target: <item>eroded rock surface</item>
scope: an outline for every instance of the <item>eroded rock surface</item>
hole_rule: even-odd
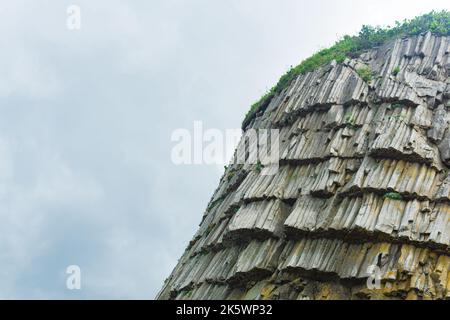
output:
[[[281,154],[280,167],[276,174],[265,176],[253,165],[232,165],[228,168],[205,213],[200,228],[159,294],[161,299],[450,299],[450,126],[450,37],[427,34],[395,40],[342,63],[334,62],[315,71],[297,77],[287,89],[273,99],[263,114],[254,119],[246,128],[279,128],[281,133]],[[371,267],[377,267],[381,285],[378,289],[367,285]],[[370,68],[376,77],[369,83],[360,78],[357,70],[363,66]]]

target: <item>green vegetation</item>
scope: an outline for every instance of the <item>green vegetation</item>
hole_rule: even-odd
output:
[[[373,77],[373,71],[368,67],[363,67],[358,69],[357,68],[357,73],[366,83],[370,83],[372,81]]]
[[[396,120],[400,120],[406,122],[407,119],[406,116],[402,115],[396,115],[388,117]]]
[[[403,198],[401,194],[396,192],[389,192],[391,193],[386,193],[384,196],[384,198],[387,198],[393,200],[403,200]]]
[[[191,298],[192,294],[193,294],[193,290],[191,289],[187,291],[185,295],[186,298]]]
[[[450,172],[449,169],[446,168],[445,167],[442,171],[444,177],[447,177],[448,176]]]
[[[247,125],[257,112],[265,110],[274,96],[282,92],[299,75],[309,72],[334,60],[340,62],[344,61],[346,57],[358,55],[362,51],[381,45],[390,40],[403,36],[410,36],[419,34],[428,31],[440,35],[450,35],[450,11],[444,10],[438,12],[434,11],[410,20],[405,20],[402,22],[396,22],[395,26],[391,27],[375,27],[364,25],[357,36],[345,36],[331,47],[320,51],[305,60],[296,67],[291,67],[280,79],[277,84],[252,105],[243,122],[243,128]]]
[[[218,204],[223,201],[223,197],[222,197],[220,198],[219,198],[209,203],[209,205],[207,207],[206,211],[210,211],[213,208]]]
[[[231,179],[235,176],[236,172],[237,171],[231,170],[226,176],[227,181],[231,181]]]
[[[394,76],[397,76],[399,73],[401,69],[400,70],[400,66],[395,67],[392,71],[392,75]]]
[[[257,173],[261,173],[261,172],[264,167],[260,161],[258,160],[257,164],[256,165],[255,169]]]
[[[345,115],[344,121],[347,127],[350,127],[352,129],[357,129],[356,122],[356,118],[350,113],[349,113]]]
[[[231,206],[230,212],[232,216],[233,215],[235,214],[239,211],[240,207],[238,206]]]

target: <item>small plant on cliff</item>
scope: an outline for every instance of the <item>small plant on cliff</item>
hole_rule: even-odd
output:
[[[390,193],[386,193],[384,196],[385,199],[398,200],[403,200],[403,198],[401,194],[396,192],[388,192]]]
[[[356,122],[356,118],[350,113],[349,113],[345,115],[345,120],[344,118],[345,124],[346,126],[352,129],[357,129]]]
[[[357,73],[366,83],[370,83],[373,79],[373,74],[372,70],[368,67],[363,67],[358,69],[357,68]]]
[[[186,298],[191,298],[193,293],[192,289],[191,289],[187,291],[185,295]]]
[[[401,69],[400,70],[400,66],[395,67],[392,71],[392,75],[396,77],[399,73]]]
[[[258,160],[257,164],[256,165],[255,169],[257,173],[261,173],[261,172],[264,167],[260,161]]]
[[[206,211],[210,211],[213,208],[218,204],[223,201],[223,198],[219,198],[215,200],[210,202],[208,206],[207,207]]]
[[[391,109],[399,109],[403,108],[403,105],[399,103],[395,103],[391,105]]]
[[[230,170],[226,176],[227,180],[227,181],[231,181],[232,178],[233,180],[234,175],[235,177],[236,171],[234,170]]]

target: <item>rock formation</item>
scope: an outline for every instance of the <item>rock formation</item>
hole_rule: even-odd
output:
[[[247,123],[245,129],[276,128],[280,130],[280,167],[274,175],[263,175],[255,164],[233,164],[228,167],[205,213],[199,229],[159,294],[158,299],[450,299],[449,249],[450,233],[450,36],[439,36],[430,32],[396,39],[338,63],[334,61],[311,72],[300,75]],[[362,69],[371,70],[372,78],[367,80],[360,74]]]

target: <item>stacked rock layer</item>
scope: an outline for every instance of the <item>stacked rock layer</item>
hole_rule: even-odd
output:
[[[299,76],[263,110],[259,111],[245,129],[280,129],[280,166],[274,174],[266,175],[261,164],[231,164],[227,169],[205,213],[199,229],[159,294],[158,299],[450,299],[450,127],[450,37],[427,34],[398,39],[341,63],[333,62],[312,72]],[[374,79],[362,79],[360,69],[371,70]],[[250,153],[256,146],[249,146]]]

